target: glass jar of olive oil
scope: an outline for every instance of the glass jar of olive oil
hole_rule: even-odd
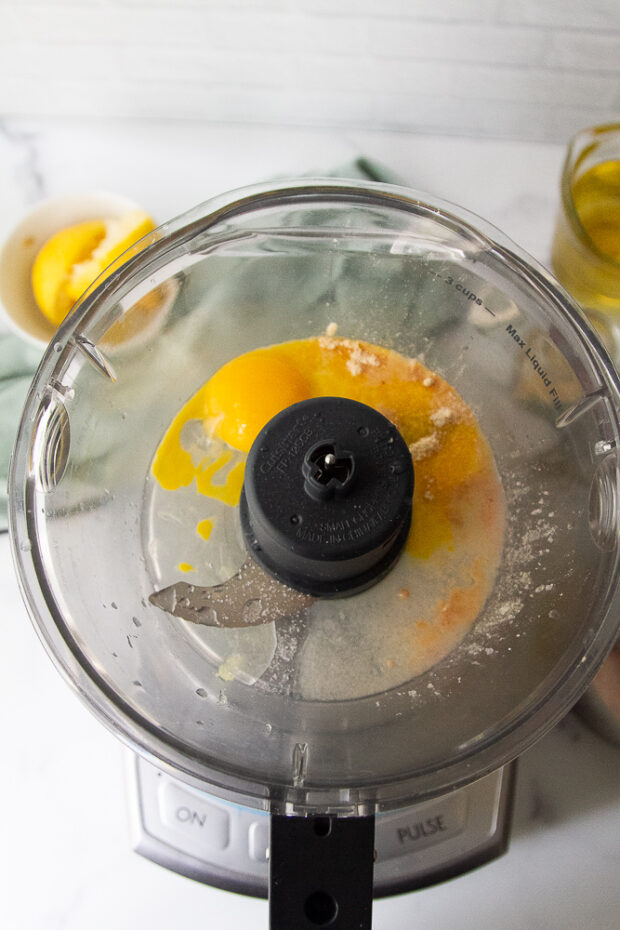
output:
[[[620,123],[585,129],[573,138],[568,149],[561,180],[561,204],[557,219],[552,248],[552,266],[557,279],[581,304],[586,313],[594,317],[593,322],[601,324],[601,315],[607,316],[609,324],[615,328],[620,325]]]

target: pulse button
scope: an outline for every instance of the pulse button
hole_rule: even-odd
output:
[[[437,802],[420,805],[405,814],[401,813],[381,816],[378,821],[381,827],[377,832],[377,859],[382,860],[395,858],[417,852],[456,836],[465,829],[467,821],[467,800],[462,792]]]

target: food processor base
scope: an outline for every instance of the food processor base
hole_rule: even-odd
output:
[[[263,898],[268,897],[269,841],[269,813],[222,800],[181,781],[134,754],[129,754],[127,767],[133,848],[136,852],[160,865],[201,882],[231,891]],[[376,816],[375,841],[376,850],[373,896],[380,897],[425,887],[462,874],[503,854],[508,847],[517,763],[512,763],[468,785],[435,799]]]

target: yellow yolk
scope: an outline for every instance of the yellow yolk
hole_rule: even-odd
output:
[[[460,499],[469,484],[493,471],[492,455],[470,408],[447,382],[420,363],[379,346],[353,340],[318,337],[254,350],[231,360],[213,375],[175,417],[158,449],[153,464],[153,475],[164,489],[173,490],[195,483],[199,493],[235,507],[241,495],[246,455],[259,432],[272,417],[292,404],[316,396],[342,396],[370,405],[394,422],[413,453],[415,482],[412,525],[406,548],[415,558],[427,558],[441,546],[450,548],[459,518]],[[184,429],[190,421],[197,421],[204,432],[204,441],[199,450],[189,447]],[[214,521],[206,520],[198,524],[197,533],[208,540]]]
[[[245,453],[249,451],[254,440],[264,425],[284,408],[312,396],[310,384],[295,364],[294,358],[279,357],[273,350],[260,349],[233,359],[216,372],[207,384],[204,397],[206,426],[213,425],[215,433],[229,445]]]
[[[204,519],[197,524],[196,530],[199,536],[206,540],[208,540],[211,534],[213,527],[214,523],[213,519]]]

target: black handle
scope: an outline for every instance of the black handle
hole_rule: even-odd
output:
[[[270,930],[315,930],[322,927],[332,930],[370,930],[372,921],[372,905],[374,850],[374,816],[341,818],[326,816],[305,817],[274,815],[271,819],[269,892],[270,912]]]

